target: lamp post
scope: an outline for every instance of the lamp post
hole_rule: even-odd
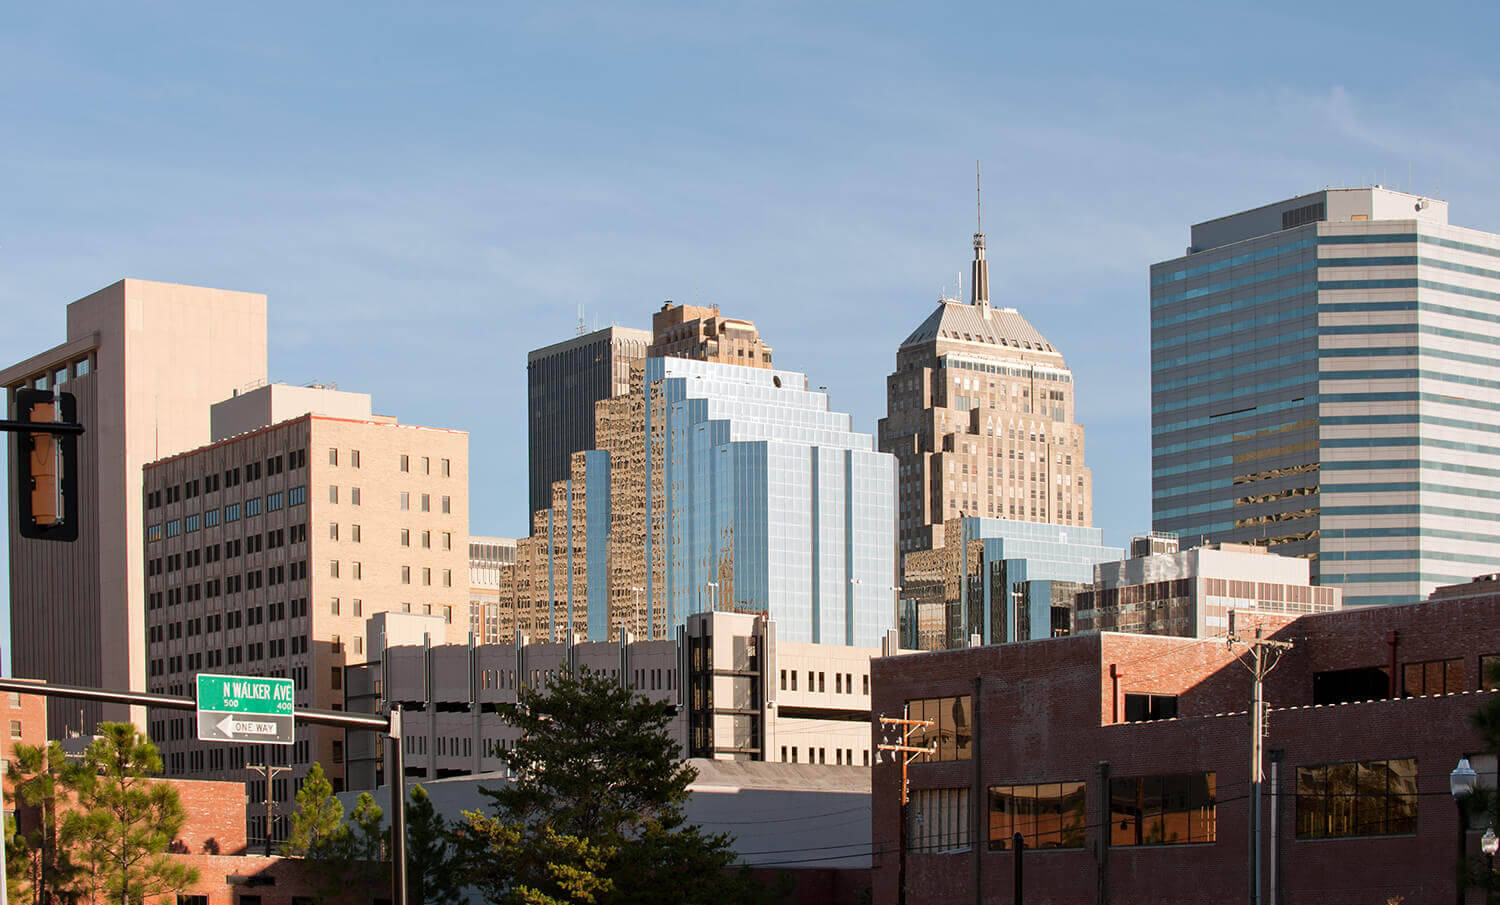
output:
[[[1493,902],[1495,898],[1488,892],[1493,888],[1494,874],[1494,857],[1500,850],[1500,837],[1496,833],[1494,827],[1490,825],[1481,838],[1480,849],[1488,857],[1488,873],[1486,877],[1487,900]]]
[[[1463,905],[1466,895],[1467,882],[1466,855],[1466,836],[1468,820],[1468,806],[1469,800],[1477,784],[1477,775],[1466,757],[1461,757],[1456,767],[1450,774],[1450,790],[1458,809],[1457,832],[1457,845],[1458,867],[1456,886],[1456,904]]]

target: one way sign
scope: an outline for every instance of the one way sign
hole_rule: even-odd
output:
[[[272,744],[291,744],[294,740],[294,687],[292,679],[198,674],[197,679],[197,738],[204,741],[237,742]]]

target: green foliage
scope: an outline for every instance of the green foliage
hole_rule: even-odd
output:
[[[100,723],[97,735],[85,753],[82,768],[67,775],[78,806],[63,817],[59,835],[60,846],[70,852],[79,873],[68,883],[67,893],[131,905],[184,890],[198,880],[198,872],[165,854],[186,819],[176,788],[150,778],[162,772],[162,760],[155,746],[131,723]]]
[[[17,745],[6,769],[6,775],[12,786],[15,804],[36,813],[35,825],[29,826],[26,833],[16,833],[14,843],[7,841],[7,874],[8,888],[24,880],[25,896],[14,900],[47,903],[56,901],[59,892],[68,888],[78,874],[69,852],[60,846],[58,820],[58,804],[60,797],[65,799],[74,776],[82,767],[69,762],[57,741],[44,746]],[[15,851],[25,852],[26,861],[21,863]]]
[[[336,797],[320,763],[315,762],[310,768],[296,796],[298,809],[292,816],[290,833],[282,848],[285,856],[328,860],[337,857],[348,844],[349,829],[344,822],[344,807]]]
[[[501,717],[522,732],[519,742],[501,755],[515,779],[509,786],[484,790],[495,813],[467,812],[458,832],[467,880],[496,903],[586,902],[607,905],[775,901],[777,894],[755,883],[748,873],[727,870],[736,861],[727,834],[707,834],[685,822],[683,807],[696,772],[684,762],[667,728],[672,715],[667,705],[635,694],[607,675],[586,670],[562,673],[543,691],[520,689],[516,705],[500,705]]]
[[[336,797],[320,763],[313,763],[296,796],[298,810],[293,814],[291,831],[282,849],[284,855],[321,862],[322,869],[315,872],[314,898],[323,902],[342,900],[351,891],[356,891],[364,898],[374,897],[390,884],[385,863],[385,834],[380,823],[384,813],[369,793],[361,793],[346,821],[343,805]]]
[[[27,840],[17,832],[17,822],[13,815],[4,818],[6,887],[7,902],[13,903],[38,902],[34,870],[33,850]]]
[[[455,851],[451,840],[447,823],[435,810],[424,787],[417,785],[410,790],[407,812],[407,876],[409,905],[455,905],[463,901]]]

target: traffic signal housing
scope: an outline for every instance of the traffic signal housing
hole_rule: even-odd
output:
[[[17,502],[19,513],[19,532],[23,538],[71,542],[78,538],[77,437],[76,401],[73,394],[21,388],[15,392],[15,421],[23,423],[18,432]],[[27,431],[24,424],[70,425],[72,432]]]

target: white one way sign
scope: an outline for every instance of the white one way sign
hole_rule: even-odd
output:
[[[197,679],[197,737],[203,741],[244,742],[274,744],[291,744],[294,740],[294,686],[291,678],[229,676],[198,674]]]

